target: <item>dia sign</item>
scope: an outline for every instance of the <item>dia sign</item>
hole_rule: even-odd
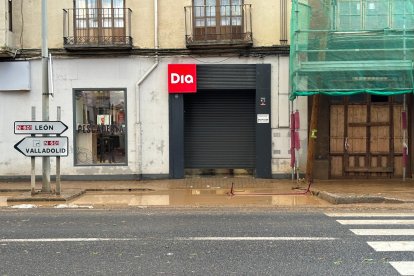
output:
[[[197,90],[197,83],[196,64],[168,64],[168,87],[169,93],[195,93]]]

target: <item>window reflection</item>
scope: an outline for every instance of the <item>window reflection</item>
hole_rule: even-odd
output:
[[[125,90],[85,90],[80,91],[75,91],[75,125],[76,129],[75,142],[76,147],[75,160],[75,164],[80,165],[117,164],[126,164],[126,115],[125,94]]]

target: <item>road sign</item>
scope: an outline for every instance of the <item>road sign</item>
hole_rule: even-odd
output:
[[[14,133],[17,134],[61,134],[67,130],[68,128],[69,127],[62,122],[60,121],[15,121],[14,124]]]
[[[59,137],[61,136],[53,137],[35,137],[31,136],[24,138],[14,145],[14,148],[20,152],[24,155],[30,157],[39,157],[43,156],[56,157],[68,156],[68,137]]]

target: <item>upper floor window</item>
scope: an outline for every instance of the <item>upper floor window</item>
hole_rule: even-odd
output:
[[[405,0],[393,0],[392,9],[392,20],[391,24],[393,28],[397,29],[401,29],[405,27],[405,28],[409,29],[413,29],[414,27],[414,4],[411,0],[410,4],[409,1]]]
[[[194,0],[194,5],[195,27],[204,27],[227,26],[242,26],[242,9],[243,5],[242,0]]]
[[[64,9],[64,44],[71,49],[85,47],[99,47],[103,48],[114,47],[123,47],[128,48],[132,47],[131,28],[131,10],[125,7],[125,0],[74,0],[74,9]]]
[[[243,29],[243,0],[193,0],[193,10],[194,20],[193,24],[194,28],[194,40],[205,40],[203,41],[212,40],[224,40],[239,39],[242,37]]]
[[[78,29],[91,28],[124,28],[124,0],[76,0],[75,4],[76,12],[76,26]]]
[[[405,26],[405,28],[414,28],[414,10],[412,2],[405,0],[339,0],[337,3],[337,12],[336,16],[337,20],[336,24],[338,30],[350,31],[363,30],[375,30],[388,28],[401,29]]]

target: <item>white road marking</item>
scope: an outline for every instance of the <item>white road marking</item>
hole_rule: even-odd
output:
[[[357,235],[367,236],[368,235],[378,235],[382,236],[387,235],[394,236],[398,235],[407,236],[413,236],[414,234],[414,229],[350,229],[350,231],[351,231]]]
[[[29,242],[84,242],[105,241],[125,241],[138,240],[135,238],[41,238],[37,239],[0,239],[0,243],[6,243],[10,242],[17,243],[22,242],[20,243]]]
[[[390,262],[391,265],[402,275],[414,275],[414,262],[412,261],[403,261],[401,262]]]
[[[367,242],[375,251],[386,252],[399,252],[410,251],[414,251],[414,241],[377,241],[373,242]]]
[[[185,241],[327,241],[336,240],[339,238],[327,237],[177,237],[173,238],[168,238],[166,239]],[[0,239],[0,243],[14,243],[37,242],[85,242],[108,241],[132,241],[143,240],[138,238],[41,238],[37,239]]]
[[[326,213],[324,214],[330,217],[414,217],[414,213]]]
[[[337,220],[340,224],[347,225],[414,225],[414,220]]]
[[[336,240],[339,238],[327,237],[191,237],[187,238],[179,238],[180,240],[197,241],[327,241]]]

